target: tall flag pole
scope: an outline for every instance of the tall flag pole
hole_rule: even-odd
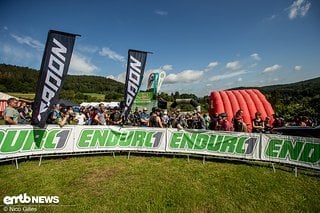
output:
[[[80,35],[57,31],[53,30],[49,30],[44,53],[42,60],[38,81],[34,103],[33,105],[32,124],[38,126],[42,129],[44,127],[51,108],[56,101],[63,86],[64,81],[67,74],[70,63],[76,36],[80,36]]]
[[[124,121],[127,121],[129,113],[131,109],[133,103],[138,93],[143,78],[146,61],[147,55],[148,52],[136,50],[133,50],[129,49],[128,52],[128,61],[127,65],[126,82],[125,84],[124,105],[123,113]]]

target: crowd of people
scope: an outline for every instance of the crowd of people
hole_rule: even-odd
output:
[[[7,106],[5,110],[4,111],[4,120],[6,125],[29,124],[27,123],[30,123],[32,110],[31,112],[31,106],[26,104],[26,102],[22,101],[18,101],[17,99],[13,98],[9,98],[7,101]]]
[[[243,114],[243,110],[239,109],[233,117],[231,122],[229,122],[227,113],[215,114],[213,115],[203,114],[197,111],[191,112],[183,112],[179,109],[176,109],[171,112],[157,108],[153,108],[149,111],[146,107],[141,110],[137,108],[129,114],[127,121],[123,120],[122,112],[119,107],[110,108],[105,106],[102,102],[96,107],[92,106],[75,108],[57,104],[50,112],[47,121],[48,124],[56,124],[61,127],[67,124],[88,125],[123,125],[147,127],[189,129],[196,129],[225,131],[248,132],[248,127],[251,126],[254,133],[270,133],[273,128],[281,127],[286,125],[295,126],[313,126],[314,124],[308,117],[297,117],[294,121],[286,123],[277,113],[273,115],[273,123],[268,116],[263,120],[260,112],[256,112],[255,116],[250,124],[244,122]],[[7,102],[8,105],[4,112],[5,125],[27,124],[30,123],[32,111],[30,106],[25,103],[14,98],[10,98]]]

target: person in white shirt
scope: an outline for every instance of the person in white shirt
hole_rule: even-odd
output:
[[[78,125],[85,125],[86,121],[86,116],[83,114],[81,110],[80,110],[79,114],[76,115],[75,120],[76,121]]]

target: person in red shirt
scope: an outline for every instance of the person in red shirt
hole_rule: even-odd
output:
[[[224,131],[231,131],[232,129],[230,124],[228,120],[227,119],[228,116],[227,113],[222,113],[220,114],[221,120],[219,122],[219,130]]]

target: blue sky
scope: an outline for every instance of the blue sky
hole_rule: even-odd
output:
[[[47,36],[47,31],[51,29],[80,34],[76,41],[69,74],[106,76],[124,82],[128,48],[154,52],[148,56],[145,74],[145,80],[151,72],[165,71],[167,75],[161,90],[169,93],[177,91],[181,93],[192,93],[200,96],[209,95],[211,91],[243,86],[260,86],[295,82],[320,76],[320,1],[314,0],[167,0],[160,1],[146,0],[93,0],[89,1],[73,0],[64,1],[60,0],[51,1],[43,0],[1,0],[0,5],[0,63],[11,64],[39,69]],[[141,89],[145,89],[146,85],[142,85]]]

